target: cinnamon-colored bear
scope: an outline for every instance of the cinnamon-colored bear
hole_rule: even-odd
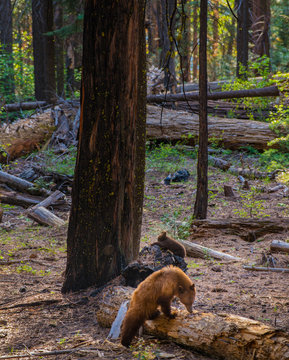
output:
[[[137,289],[133,292],[129,307],[124,319],[122,326],[121,337],[121,344],[128,347],[142,324],[147,320],[156,318],[160,313],[158,309],[159,305],[164,314],[169,318],[175,318],[176,314],[171,314],[171,301],[175,296],[179,298],[181,302],[185,305],[188,312],[192,312],[192,305],[195,299],[196,292],[194,283],[192,281],[180,268],[173,266],[169,266],[155,272],[149,276],[142,282],[138,285]]]
[[[152,244],[153,245],[158,245],[160,248],[169,250],[176,255],[182,257],[183,259],[186,255],[186,251],[184,246],[176,240],[170,237],[166,234],[166,231],[163,231],[158,237],[158,241]]]

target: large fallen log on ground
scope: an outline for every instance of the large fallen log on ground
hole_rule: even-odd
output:
[[[268,149],[267,143],[276,138],[276,134],[269,128],[269,124],[257,121],[253,121],[221,118],[215,117],[208,117],[208,124],[209,138],[213,138],[222,144],[225,148],[236,149],[249,145],[257,149]],[[199,129],[199,116],[182,111],[176,111],[149,105],[147,108],[147,139],[170,140],[175,141],[184,140],[185,137],[197,140]]]
[[[168,319],[162,315],[154,320],[146,321],[144,328],[146,333],[160,338],[172,341],[213,357],[213,359],[238,360],[250,359],[267,360],[284,360],[289,359],[289,350],[288,346],[289,338],[289,334],[285,332],[266,325],[260,322],[235,315],[221,313],[221,314],[194,312],[190,314],[183,310],[178,312],[176,319]],[[98,304],[98,309],[96,314],[99,325],[106,327],[110,327],[116,317],[118,310],[123,302],[131,298],[131,294],[134,289],[117,286],[113,286],[105,289]]]
[[[231,218],[229,219],[212,219],[194,220],[191,224],[193,232],[193,237],[197,237],[212,236],[216,234],[216,231],[220,231],[226,234],[236,235],[247,241],[251,242],[255,240],[260,237],[269,233],[280,233],[289,231],[289,218]]]
[[[279,90],[277,86],[270,86],[270,87],[240,90],[224,91],[209,93],[207,95],[208,100],[229,99],[236,98],[257,97],[276,96],[280,96]],[[199,91],[194,93],[167,94],[155,95],[147,95],[147,103],[156,103],[171,102],[195,100],[199,100]]]
[[[243,259],[224,253],[211,249],[189,241],[179,239],[178,241],[185,247],[187,256],[188,256],[207,259],[210,258],[218,259],[224,261],[243,261]]]
[[[33,102],[23,102],[8,104],[4,105],[3,107],[6,112],[9,112],[23,110],[30,110],[38,108],[40,108],[47,105],[48,104],[44,101],[37,101]]]

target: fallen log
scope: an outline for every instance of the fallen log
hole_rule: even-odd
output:
[[[289,243],[283,241],[273,240],[270,246],[270,251],[273,252],[284,252],[289,253]]]
[[[226,261],[243,261],[243,259],[224,253],[214,250],[186,240],[182,240],[178,239],[179,242],[184,245],[184,246],[186,250],[187,256],[201,258],[207,259],[212,258],[221,260]]]
[[[13,191],[5,191],[1,189],[0,190],[0,202],[7,204],[12,205],[20,206],[26,208],[39,204],[42,200],[45,200],[41,197],[35,196],[27,194],[23,194]]]
[[[218,139],[225,148],[236,149],[249,145],[257,149],[268,149],[268,142],[276,138],[276,134],[269,128],[269,124],[257,121],[250,121],[212,117],[208,117],[208,124],[209,138]],[[148,139],[156,139],[166,141],[183,141],[187,137],[192,143],[196,142],[199,131],[199,116],[195,114],[191,114],[183,111],[176,111],[154,106],[147,106],[147,135]]]
[[[270,233],[277,233],[288,232],[289,228],[289,218],[233,218],[229,219],[213,219],[193,220],[191,224],[193,235],[195,237],[214,236],[217,230],[226,234],[236,235],[247,241],[251,242],[264,235]]]
[[[178,311],[178,316],[172,320],[168,320],[163,314],[154,320],[146,321],[144,327],[145,333],[183,345],[197,351],[211,356],[215,359],[236,360],[252,359],[265,360],[284,360],[289,359],[289,351],[288,346],[289,338],[289,334],[285,332],[264,324],[260,322],[235,315],[220,313],[221,314],[207,313],[203,313],[196,311],[189,315],[186,311]],[[99,325],[105,327],[110,327],[117,315],[118,310],[124,301],[129,300],[134,289],[118,286],[114,286],[105,289],[102,293],[96,314]]]
[[[255,271],[261,271],[274,272],[278,272],[289,273],[289,269],[287,268],[278,268],[266,267],[262,267],[251,265],[253,266],[244,266],[242,267],[246,270]]]
[[[47,105],[48,104],[44,101],[36,101],[34,102],[21,102],[17,103],[9,104],[4,105],[3,107],[6,112],[10,112],[24,110],[32,110],[37,108],[41,108]]]
[[[63,220],[42,206],[37,206],[28,211],[27,215],[34,220],[41,224],[51,226],[60,226],[65,224],[64,220]]]
[[[270,86],[270,87],[250,89],[246,90],[237,90],[216,92],[212,93],[208,93],[207,96],[208,100],[228,99],[239,98],[257,97],[278,96],[280,95],[279,90],[277,86]],[[165,102],[173,102],[182,101],[199,100],[199,92],[192,93],[187,93],[173,94],[151,95],[147,95],[147,103],[152,103],[157,104]]]
[[[27,181],[15,176],[2,171],[0,171],[0,183],[3,183],[8,185],[8,186],[20,191],[28,193],[32,195],[43,195],[48,196],[50,193],[50,191],[46,190],[47,189],[35,187],[33,183]]]
[[[64,195],[61,191],[57,190],[45,199],[38,204],[34,206],[27,211],[27,215],[34,220],[41,224],[51,226],[59,226],[64,224],[65,222],[54,214],[45,208],[56,202],[64,197]]]

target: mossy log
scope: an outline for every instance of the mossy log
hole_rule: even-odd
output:
[[[235,119],[230,119],[215,117],[208,117],[208,124],[209,138],[213,138],[221,143],[224,147],[232,149],[237,149],[241,147],[249,145],[257,149],[268,149],[268,142],[276,138],[276,134],[269,128],[269,124],[264,122]],[[199,129],[199,116],[195,114],[191,114],[184,111],[176,111],[155,106],[147,105],[147,138],[151,139],[177,141],[185,139],[183,137],[197,138]]]
[[[184,310],[179,310],[176,319],[168,319],[162,315],[154,320],[146,321],[144,328],[145,333],[160,338],[169,340],[197,351],[210,356],[214,359],[237,360],[251,359],[266,360],[284,360],[289,359],[289,334],[285,332],[264,324],[260,322],[235,315],[222,313],[221,314],[205,313],[194,311],[191,315]],[[123,301],[129,300],[134,289],[117,286],[107,288],[103,291],[98,310],[96,314],[99,325],[106,327],[111,326]]]

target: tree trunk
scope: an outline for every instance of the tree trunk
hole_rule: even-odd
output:
[[[160,57],[160,67],[164,68],[165,72],[164,85],[167,90],[174,92],[176,88],[177,84],[175,71],[174,50],[175,46],[173,40],[175,28],[175,17],[176,13],[177,1],[175,0],[161,0],[161,18],[162,20],[159,28],[160,44],[161,49],[162,49]]]
[[[199,6],[198,1],[195,0],[193,3],[193,80],[196,80],[198,76],[198,50],[198,10]]]
[[[8,101],[13,101],[14,97],[15,84],[14,83],[13,55],[12,47],[13,43],[12,28],[12,15],[11,0],[1,0],[0,3],[0,51],[2,62],[4,58],[5,66],[5,70],[2,64],[2,67],[0,77],[0,81],[1,85],[0,90],[1,95],[8,96]]]
[[[63,287],[64,292],[73,291],[93,285],[100,286],[119,274],[124,267],[135,258],[139,251],[140,231],[142,208],[145,155],[145,68],[144,1],[100,1],[89,0],[85,2],[81,107],[78,151],[72,197],[72,205],[69,223],[67,243],[67,263],[65,279]]]
[[[288,348],[289,336],[287,332],[280,330],[257,321],[231,314],[221,313],[217,314],[211,313],[204,313],[194,310],[192,314],[188,314],[186,310],[178,310],[176,319],[170,320],[162,314],[154,320],[146,321],[144,327],[145,332],[148,334],[164,340],[171,341],[212,357],[212,359],[243,360],[255,359],[262,360],[289,360],[289,352]],[[113,286],[104,290],[98,303],[98,309],[96,315],[99,326],[107,327],[111,326],[123,301],[129,300],[134,289],[117,286]]]
[[[191,6],[189,0],[182,0],[181,21],[181,38],[179,42],[180,60],[180,65],[182,70],[181,72],[182,80],[185,82],[189,82],[191,79],[190,69],[191,47],[191,32],[190,28],[191,24]]]
[[[270,57],[270,41],[269,37],[270,27],[270,0],[253,0],[252,3],[252,24],[251,26],[252,34],[253,50],[252,48],[253,53],[260,57],[264,55]]]
[[[56,88],[55,77],[54,45],[54,40],[53,36],[48,36],[44,34],[53,30],[53,9],[52,0],[32,0],[32,25],[33,43],[34,65],[35,96],[37,100],[42,100],[52,103],[55,99]]]
[[[250,0],[235,0],[235,8],[237,11],[237,15],[238,19],[237,24],[237,77],[242,78],[247,78],[248,64],[248,45],[249,37],[248,33],[249,27],[249,15],[248,6],[249,8],[248,1]]]
[[[60,97],[65,98],[64,85],[64,40],[57,36],[55,38],[55,50],[56,72],[57,94]],[[54,21],[55,29],[58,30],[62,28],[63,26],[63,13],[61,4],[59,2],[55,2],[54,9]]]
[[[215,0],[215,2],[213,6],[213,25],[212,23],[213,29],[213,34],[212,55],[212,62],[211,75],[210,80],[214,82],[217,78],[217,71],[216,73],[218,59],[217,58],[219,45],[219,0]]]
[[[148,22],[148,47],[150,55],[150,57],[154,65],[158,66],[159,64],[159,57],[158,53],[159,43],[159,37],[158,33],[159,33],[157,17],[159,15],[158,8],[158,1],[156,0],[149,0],[147,1],[146,10]]]
[[[208,130],[207,107],[207,17],[208,5],[207,0],[201,0],[200,5],[200,48],[199,57],[200,68],[199,83],[200,93],[199,130],[199,146],[198,153],[197,176],[197,189],[196,198],[194,206],[194,217],[198,219],[203,219],[207,217],[208,194]]]

